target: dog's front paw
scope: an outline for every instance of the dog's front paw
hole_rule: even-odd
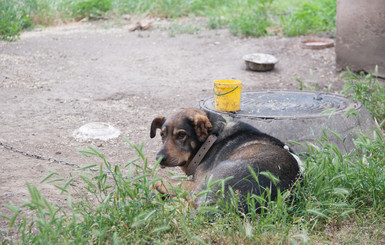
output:
[[[155,189],[160,193],[165,194],[169,194],[169,192],[165,185],[162,181],[157,181],[154,185],[154,189]]]

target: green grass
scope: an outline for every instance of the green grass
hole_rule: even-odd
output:
[[[264,198],[257,196],[248,196],[248,204],[251,208],[257,203],[267,204],[259,215],[252,210],[247,214],[240,213],[237,208],[239,196],[233,194],[231,203],[225,203],[220,199],[217,204],[194,210],[188,205],[186,192],[176,188],[177,198],[168,198],[152,190],[154,182],[161,180],[158,176],[158,163],[150,164],[143,154],[143,149],[130,144],[139,156],[122,167],[114,166],[100,153],[91,148],[81,153],[99,157],[100,163],[75,170],[68,176],[60,176],[55,172],[51,172],[41,181],[54,185],[68,201],[67,205],[61,205],[48,201],[35,186],[27,185],[31,198],[20,207],[11,203],[6,206],[13,214],[9,216],[0,215],[10,223],[10,230],[1,232],[4,236],[0,239],[0,243],[45,244],[185,244],[189,243],[198,244],[279,244],[332,243],[379,244],[385,241],[385,147],[385,135],[381,129],[377,129],[370,135],[360,135],[355,141],[356,148],[348,155],[343,155],[335,145],[331,144],[325,134],[319,141],[318,146],[308,145],[308,152],[302,155],[305,166],[302,182],[296,184],[294,189],[279,194],[277,200],[269,201],[268,191]],[[348,95],[361,101],[368,109],[379,123],[383,125],[383,103],[385,99],[384,89],[372,75],[358,75],[348,72],[343,75],[349,80],[344,89]],[[18,241],[9,241],[6,237],[9,231],[17,235]],[[208,184],[208,189],[202,195],[210,191],[210,187],[221,182]],[[90,167],[99,168],[98,172],[89,171]],[[216,205],[222,205],[223,211],[216,209]]]
[[[71,11],[72,15],[75,19],[76,20],[80,20],[84,18],[87,18],[91,20],[100,19],[104,16],[105,13],[111,10],[112,6],[111,1],[109,0],[88,0],[86,1],[81,1],[76,3],[71,6]]]
[[[373,72],[366,74],[362,71],[360,74],[356,74],[347,69],[347,72],[342,73],[342,74],[347,82],[345,84],[342,92],[347,96],[353,99],[360,101],[371,113],[376,120],[380,123],[385,120],[385,89],[376,78],[378,74],[378,67],[376,67],[373,76]]]
[[[333,32],[335,28],[336,18],[336,1],[332,0],[325,1],[307,1],[299,3],[298,6],[290,8],[288,12],[287,10],[282,11],[281,16],[283,31],[287,36],[298,36],[304,34],[312,33],[329,32]]]
[[[17,39],[21,31],[28,28],[32,25],[32,22],[20,5],[10,1],[4,0],[0,0],[0,39],[9,41],[13,41]]]
[[[167,26],[168,32],[170,37],[175,37],[177,33],[178,34],[181,33],[194,34],[198,32],[199,32],[200,28],[197,26],[189,24],[173,23],[168,27]]]
[[[0,0],[0,38],[6,40],[15,40],[21,31],[32,26],[47,26],[60,23],[84,19],[93,20],[119,16],[123,14],[146,15],[157,17],[175,19],[188,16],[202,16],[207,18],[207,28],[229,28],[234,35],[255,36],[255,37],[270,35],[269,28],[276,30],[289,36],[296,36],[306,34],[314,34],[322,32],[334,32],[335,26],[336,0],[320,0],[316,1],[294,0],[226,0],[222,1],[214,0],[197,0],[193,1],[187,0],[62,0],[53,1],[49,0],[27,0],[23,1],[13,0]]]

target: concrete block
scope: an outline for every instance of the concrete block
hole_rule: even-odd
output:
[[[337,0],[336,41],[336,61],[338,70],[342,70],[348,67],[353,71],[373,71],[376,65],[378,65],[380,77],[385,77],[385,0]]]

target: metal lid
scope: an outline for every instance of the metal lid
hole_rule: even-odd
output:
[[[260,118],[267,119],[293,119],[315,117],[323,117],[327,116],[331,113],[346,111],[352,108],[358,109],[362,106],[357,102],[353,102],[342,96],[330,93],[315,92],[291,90],[260,90],[262,91],[245,92],[241,94],[241,110],[237,112],[219,112],[234,117]],[[200,102],[200,107],[205,110],[215,112],[215,104],[214,97],[208,97]]]
[[[259,64],[276,64],[278,61],[278,59],[272,55],[268,54],[260,53],[255,53],[251,54],[248,54],[243,56],[243,60],[254,63]]]

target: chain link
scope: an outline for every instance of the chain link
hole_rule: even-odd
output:
[[[37,154],[33,154],[28,152],[23,151],[12,146],[0,140],[0,145],[4,147],[6,149],[14,152],[19,153],[23,155],[28,157],[46,161],[53,163],[53,162],[68,166],[72,167],[73,168],[81,168],[81,166],[77,164],[68,162],[66,161],[60,160],[50,157],[45,157]],[[94,171],[98,171],[98,170],[91,168],[88,170]]]

